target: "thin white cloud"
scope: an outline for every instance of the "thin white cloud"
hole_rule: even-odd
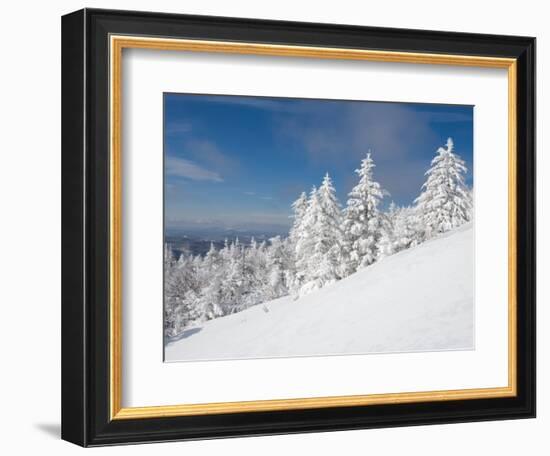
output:
[[[200,181],[223,182],[223,179],[219,173],[204,168],[196,163],[186,159],[171,156],[167,156],[165,162],[166,174],[170,176],[187,178],[193,180]]]
[[[271,112],[294,112],[297,108],[297,104],[290,104],[286,102],[286,99],[269,98],[245,96],[234,96],[215,95],[206,97],[202,99],[214,103],[233,105],[237,105],[264,110],[267,110]]]
[[[233,175],[239,172],[240,165],[236,159],[231,156],[231,154],[221,150],[214,142],[204,139],[191,138],[183,144],[185,152],[210,168],[216,170],[223,170],[224,175]]]
[[[244,195],[252,196],[256,195],[256,193],[251,191],[246,191],[242,193],[246,194]]]
[[[192,127],[191,123],[187,122],[175,122],[175,121],[168,124],[165,129],[165,133],[168,135],[176,135],[186,133],[188,133],[192,131]]]

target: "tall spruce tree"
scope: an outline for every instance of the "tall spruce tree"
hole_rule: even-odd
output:
[[[320,211],[320,205],[317,188],[313,186],[307,201],[307,205],[300,222],[293,234],[294,242],[295,274],[291,286],[292,291],[296,295],[301,294],[301,290],[304,285],[312,280],[310,272],[313,268],[312,257],[311,255],[314,249],[316,240],[313,235]]]
[[[383,227],[382,218],[378,207],[386,192],[381,188],[380,184],[373,179],[373,170],[375,165],[369,152],[361,163],[361,167],[355,171],[360,177],[359,183],[350,191],[344,218],[344,240],[347,259],[346,264],[346,273],[348,274],[371,264],[375,261],[378,255],[378,245],[383,233]]]
[[[307,194],[303,191],[299,198],[292,203],[291,207],[293,211],[293,221],[287,241],[290,256],[289,269],[285,271],[286,277],[286,281],[290,290],[295,294],[301,286],[301,278],[297,274],[297,270],[296,266],[300,253],[297,247],[298,242],[303,231],[302,228],[302,224],[309,204]]]
[[[299,237],[300,227],[308,206],[308,198],[305,192],[302,192],[299,198],[293,202],[291,207],[294,213],[293,217],[293,222],[292,226],[290,230],[289,237],[292,242],[296,242],[298,235]]]
[[[288,294],[288,278],[286,272],[290,267],[290,252],[288,247],[288,243],[279,236],[275,236],[269,240],[270,244],[267,250],[265,259],[266,263],[266,277],[264,293],[263,294],[264,300],[271,300]]]
[[[389,256],[396,252],[395,244],[396,230],[396,225],[399,209],[392,200],[386,213],[382,213],[382,233],[378,245],[378,258]]]
[[[340,270],[341,256],[341,210],[331,178],[327,173],[324,178],[321,186],[317,189],[313,188],[298,233],[295,250],[296,254],[296,279],[294,288],[301,295],[308,293],[341,278]]]
[[[454,144],[452,138],[448,138],[446,146],[438,148],[437,154],[432,161],[430,169],[426,172],[427,180],[423,185],[421,195],[415,200],[425,232],[425,238],[429,238],[439,233],[445,232],[461,225],[470,220],[472,208],[470,193],[464,181],[464,175],[467,171],[464,161],[454,152]]]
[[[319,261],[317,277],[317,281],[319,288],[326,284],[331,283],[341,278],[342,248],[342,241],[343,241],[341,228],[342,220],[341,206],[336,196],[336,192],[331,179],[327,172],[318,193],[320,206],[320,210],[314,234],[316,241],[314,254],[318,257]]]
[[[208,320],[216,318],[223,315],[222,306],[222,295],[224,268],[224,262],[221,254],[211,242],[209,251],[201,262],[201,257],[197,255],[195,259],[202,264],[201,270],[202,274],[200,282],[201,286],[198,292],[199,296],[198,299],[201,310],[201,316],[203,320]]]

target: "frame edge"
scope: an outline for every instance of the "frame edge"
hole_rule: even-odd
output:
[[[85,48],[86,18],[86,10],[80,10],[62,17],[61,51],[62,57],[62,139],[62,300],[61,313],[62,321],[61,376],[62,380],[61,397],[61,439],[82,446],[87,446],[87,385],[86,378],[87,364],[85,339],[86,335],[85,263],[85,165],[86,129],[85,102],[86,84],[85,80],[86,56]]]

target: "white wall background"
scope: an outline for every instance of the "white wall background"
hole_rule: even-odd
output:
[[[549,271],[548,212],[544,206],[550,190],[541,177],[549,173],[550,162],[544,155],[542,122],[550,117],[549,95],[541,81],[550,79],[549,32],[543,2],[531,0],[482,2],[466,0],[445,4],[440,1],[420,1],[356,2],[349,0],[334,2],[283,0],[268,2],[240,0],[189,0],[185,1],[151,0],[66,0],[47,2],[18,1],[4,4],[0,18],[0,42],[2,62],[0,73],[0,278],[0,360],[0,447],[5,454],[71,454],[80,451],[77,447],[59,440],[60,398],[60,15],[86,6],[290,20],[505,34],[529,35],[538,37],[538,230],[539,234],[538,351],[538,419],[529,420],[450,425],[164,444],[98,449],[93,454],[150,454],[171,454],[184,452],[192,455],[243,454],[270,455],[312,453],[445,455],[482,454],[542,454],[549,445],[547,435],[550,424],[549,364],[550,336],[544,325],[550,315],[545,305],[550,299],[546,277]]]

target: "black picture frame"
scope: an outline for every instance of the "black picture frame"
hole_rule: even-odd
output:
[[[62,438],[81,446],[94,446],[131,443],[403,426],[535,417],[535,38],[489,35],[230,18],[89,9],[84,9],[62,17]],[[359,49],[517,58],[517,273],[517,393],[516,397],[459,400],[226,414],[118,420],[110,420],[109,276],[109,38],[112,34],[149,36]]]

